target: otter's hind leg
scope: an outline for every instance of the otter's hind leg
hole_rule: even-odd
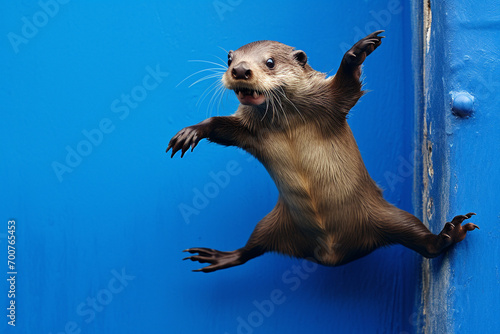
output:
[[[234,251],[226,252],[208,248],[191,248],[184,251],[195,255],[189,256],[183,260],[197,261],[201,263],[209,263],[210,265],[194,271],[207,273],[243,264],[250,260],[267,252],[274,252],[302,258],[313,257],[314,253],[314,239],[309,238],[292,223],[290,219],[290,215],[288,211],[281,201],[278,202],[274,209],[261,220],[255,228],[245,246]]]
[[[386,224],[382,224],[383,233],[389,243],[399,243],[419,253],[425,257],[430,258],[436,257],[446,250],[450,246],[461,241],[466,237],[466,233],[480,227],[472,223],[461,225],[463,221],[472,217],[476,213],[469,213],[465,215],[460,215],[453,218],[451,222],[447,222],[441,232],[436,235],[430,232],[420,220],[412,215],[401,210],[395,218],[401,218],[392,220],[392,222]]]
[[[272,219],[272,212],[258,223],[247,243],[244,247],[231,251],[226,252],[208,248],[191,248],[184,251],[193,254],[198,254],[183,258],[186,260],[196,261],[202,263],[208,263],[211,265],[192,271],[199,272],[203,272],[207,273],[240,265],[245,263],[250,260],[263,254],[268,251],[272,250],[272,230],[274,225]]]
[[[244,247],[232,251],[226,252],[208,248],[191,248],[184,251],[195,255],[184,258],[186,260],[197,261],[201,263],[210,263],[206,267],[192,271],[199,272],[203,272],[207,273],[240,265],[271,250],[270,244],[272,243],[272,231],[280,215],[275,215],[276,207],[258,223],[249,239]]]

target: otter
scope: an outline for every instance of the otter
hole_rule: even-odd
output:
[[[364,93],[360,79],[362,62],[382,43],[381,29],[356,42],[345,54],[335,75],[331,77],[312,69],[304,52],[275,41],[256,41],[228,53],[227,70],[221,78],[226,88],[234,91],[240,103],[236,113],[231,116],[212,117],[181,130],[170,141],[166,151],[172,150],[171,158],[180,150],[182,158],[188,149],[193,150],[201,139],[227,146],[236,146],[250,153],[264,165],[279,190],[279,198],[274,209],[258,223],[245,246],[233,251],[220,251],[209,248],[192,248],[184,250],[192,255],[184,259],[210,264],[196,271],[205,273],[240,265],[267,252],[275,252],[309,260],[328,266],[342,265],[369,254],[377,248],[399,243],[429,258],[436,257],[450,246],[463,240],[468,232],[479,227],[473,223],[461,224],[476,213],[459,214],[446,224],[439,234],[434,234],[415,216],[388,203],[383,197],[381,190],[368,174],[347,120],[348,113]]]

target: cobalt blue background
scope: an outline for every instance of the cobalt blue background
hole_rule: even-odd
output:
[[[274,207],[277,196],[276,188],[261,165],[236,149],[202,142],[193,153],[171,159],[164,151],[171,137],[180,129],[213,115],[229,115],[238,107],[232,92],[210,109],[210,96],[199,103],[211,80],[188,87],[204,74],[200,73],[177,85],[189,75],[213,65],[189,61],[226,59],[226,51],[258,39],[277,40],[306,51],[313,69],[334,74],[347,47],[374,30],[385,29],[383,45],[366,60],[364,70],[366,94],[352,111],[349,120],[368,169],[389,201],[412,213],[413,174],[414,135],[411,9],[409,2],[393,0],[348,2],[328,1],[309,5],[286,1],[130,2],[41,2],[4,3],[0,16],[0,98],[2,102],[0,126],[0,254],[1,276],[5,275],[7,220],[14,218],[17,223],[17,320],[15,329],[6,325],[7,285],[3,278],[0,284],[0,326],[2,333],[299,333],[386,333],[403,333],[419,331],[421,257],[400,246],[379,250],[365,258],[340,268],[317,267],[299,260],[268,254],[235,268],[209,274],[191,273],[201,265],[182,261],[183,249],[201,245],[228,251],[243,246],[258,220]],[[212,175],[226,170],[228,165],[237,166],[227,185],[214,188]],[[213,191],[187,220],[179,207],[194,206],[199,192]],[[281,291],[279,302],[263,312],[256,306]],[[68,164],[71,171],[58,176],[53,164]],[[24,33],[29,37],[16,46],[8,40]],[[155,86],[150,73],[160,71],[156,87],[148,90],[140,88]],[[68,152],[80,149],[86,156],[68,158]],[[94,133],[103,126],[91,145],[84,133]],[[141,96],[127,105],[126,95]],[[24,26],[37,22],[36,31]],[[128,279],[116,280],[124,272]]]

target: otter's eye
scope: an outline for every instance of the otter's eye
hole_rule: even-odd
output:
[[[228,63],[227,61],[228,65],[229,66],[230,66],[232,62],[233,58],[232,60],[232,53],[229,53],[228,56]]]
[[[274,60],[273,58],[269,58],[266,62],[266,66],[271,69],[274,68],[275,64]]]

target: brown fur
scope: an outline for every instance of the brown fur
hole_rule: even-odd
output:
[[[276,184],[280,195],[276,207],[258,223],[245,247],[232,252],[222,252],[206,248],[193,248],[186,251],[195,254],[187,259],[211,264],[200,271],[208,272],[241,264],[268,251],[276,252],[296,257],[312,259],[322,264],[333,266],[346,263],[368,254],[378,247],[400,243],[428,257],[437,256],[446,247],[464,237],[466,232],[475,228],[473,224],[460,225],[461,221],[439,235],[432,234],[416,217],[391,205],[384,200],[380,190],[368,174],[346,119],[347,114],[361,96],[360,67],[365,58],[382,42],[377,32],[361,40],[346,54],[336,75],[331,78],[310,68],[304,53],[278,42],[261,41],[248,44],[231,53],[232,62],[222,79],[226,87],[233,90],[244,88],[265,92],[267,102],[262,105],[240,105],[234,116],[210,118],[199,124],[184,129],[172,139],[167,150],[172,149],[172,156],[181,149],[183,153],[190,147],[194,148],[200,139],[205,138],[216,143],[241,147],[256,157],[266,168]],[[248,79],[236,79],[230,74],[233,67],[243,63],[252,71]],[[271,69],[264,64],[272,56],[276,65]],[[470,215],[458,219],[467,219]]]

